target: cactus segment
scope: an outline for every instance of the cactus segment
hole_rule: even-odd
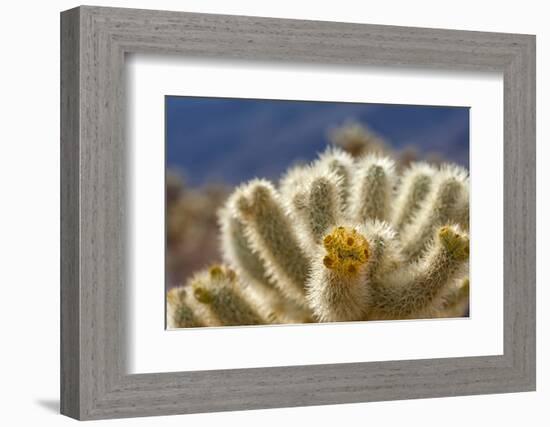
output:
[[[354,196],[351,206],[351,219],[359,223],[369,220],[376,220],[385,221],[389,220],[395,182],[395,163],[387,157],[369,156],[359,160],[355,173],[353,177],[352,192]]]

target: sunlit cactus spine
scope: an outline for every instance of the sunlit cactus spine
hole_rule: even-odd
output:
[[[254,180],[237,187],[220,213],[221,243],[225,266],[216,267],[223,273],[216,281],[217,269],[197,274],[186,287],[194,290],[185,298],[195,300],[186,304],[199,323],[210,325],[262,324],[427,318],[462,316],[468,310],[469,292],[468,268],[469,252],[469,181],[467,171],[456,165],[433,166],[423,163],[414,163],[400,173],[392,159],[379,153],[355,158],[338,149],[331,148],[310,165],[295,167],[284,175],[277,187],[265,180]],[[225,292],[223,301],[231,301],[223,310],[237,312],[220,314],[222,310],[210,296]]]
[[[438,314],[437,298],[445,287],[449,287],[453,280],[464,274],[469,254],[469,238],[454,226],[445,226],[438,229],[435,237],[424,252],[420,261],[411,263],[385,276],[380,280],[374,280],[369,288],[369,319],[402,319],[424,317],[433,317]]]

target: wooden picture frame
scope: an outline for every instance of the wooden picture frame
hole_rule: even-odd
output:
[[[61,413],[81,420],[315,405],[535,390],[535,36],[527,35],[247,17],[82,6],[61,13]],[[126,374],[125,278],[128,266],[126,260],[126,169],[124,115],[124,62],[126,53],[164,53],[201,57],[238,58],[350,65],[376,65],[457,70],[502,71],[504,84],[504,258],[503,355],[489,356],[167,373]]]

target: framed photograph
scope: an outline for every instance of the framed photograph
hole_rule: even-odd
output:
[[[77,419],[98,419],[344,403],[535,390],[535,36],[477,32],[82,6],[61,13],[61,413]]]

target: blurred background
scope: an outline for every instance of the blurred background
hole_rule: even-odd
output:
[[[167,96],[165,100],[166,170],[166,246],[167,288],[184,284],[191,273],[220,260],[218,245],[217,211],[235,186],[254,177],[266,178],[275,182],[290,165],[311,162],[330,145],[337,145],[357,157],[369,152],[379,152],[394,155],[401,169],[414,160],[424,160],[434,163],[450,161],[469,168],[469,107],[428,106],[249,99],[233,99]]]

